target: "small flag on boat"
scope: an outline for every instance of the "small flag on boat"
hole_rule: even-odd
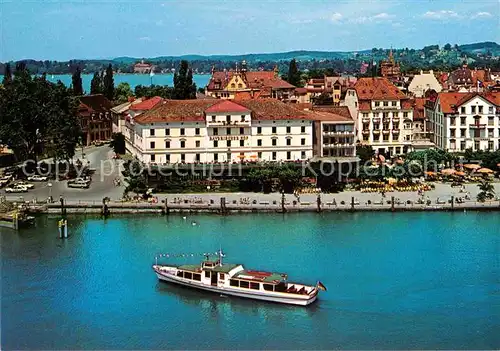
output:
[[[318,280],[317,287],[319,289],[325,291],[327,291],[327,288],[319,281]]]

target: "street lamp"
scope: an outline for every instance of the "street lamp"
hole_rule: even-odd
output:
[[[52,189],[51,191],[52,187],[52,183],[48,183],[47,185],[49,189],[49,201],[52,202]]]

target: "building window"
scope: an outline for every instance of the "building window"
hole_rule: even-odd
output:
[[[228,115],[226,117],[226,122],[228,125],[231,121],[231,117],[232,116]]]
[[[462,107],[461,108],[461,113],[464,114],[466,113],[466,110],[464,106]]]
[[[290,160],[291,158],[291,152],[289,151],[288,150],[286,156],[287,154],[287,160]]]
[[[301,126],[301,133],[305,133],[306,131],[306,127],[305,126]]]
[[[214,128],[213,131],[213,135],[217,136],[218,134],[218,128]]]
[[[395,101],[393,101],[392,104],[392,106],[397,106],[397,102]]]
[[[306,140],[307,139],[303,138],[301,140],[301,145],[305,145],[306,144]]]
[[[184,162],[185,160],[185,154],[181,154],[180,157],[181,155],[181,161]]]
[[[231,135],[231,128],[226,128],[226,133],[227,135]]]
[[[488,117],[488,125],[490,125],[490,126],[494,125],[494,117],[490,117],[492,116]]]
[[[259,158],[257,159],[262,159],[262,152],[258,152],[257,157]]]
[[[216,122],[216,116],[214,115],[211,116],[211,121],[214,122]]]
[[[150,136],[155,136],[155,129],[150,129]]]
[[[214,147],[218,147],[218,142],[216,139],[213,143]]]
[[[471,106],[471,112],[472,114],[476,113],[476,106]]]
[[[244,128],[240,128],[240,135],[243,135],[244,133]]]
[[[277,139],[272,139],[272,146],[276,146],[277,144]]]
[[[243,147],[244,145],[244,140],[240,140],[240,147]]]
[[[185,141],[180,141],[180,146],[181,148],[185,148]]]
[[[450,117],[450,124],[451,126],[455,126],[456,122],[456,118],[454,117]]]
[[[483,106],[478,106],[478,113],[481,114],[483,113]]]
[[[408,112],[403,112],[403,118],[407,118],[408,116]]]
[[[306,153],[307,152],[303,151],[301,153],[301,159],[305,159],[306,157]]]
[[[185,135],[185,130],[186,129],[182,128],[180,130],[180,135],[183,135],[181,136]]]
[[[200,128],[195,128],[195,135],[200,135]]]
[[[450,137],[454,138],[455,136],[455,132],[457,132],[453,129],[451,129],[450,132]]]
[[[467,125],[466,124],[466,117],[460,117],[460,124],[463,126]]]
[[[241,122],[245,122],[245,115],[241,115]]]
[[[375,107],[378,107],[380,104],[380,102],[376,101],[375,103]]]
[[[262,146],[262,139],[258,139],[257,142],[257,146]]]
[[[460,137],[461,135],[461,137],[465,137],[466,135],[466,129],[461,129]]]
[[[272,127],[272,134],[276,134],[277,128],[276,127]]]
[[[383,106],[388,106],[388,101],[384,101],[383,104]]]
[[[272,152],[272,160],[276,160],[277,158],[277,153],[276,152]]]
[[[153,149],[155,148],[155,142],[153,141],[151,142],[150,143],[150,148]]]
[[[291,139],[289,138],[287,139],[286,140],[286,145],[289,146],[291,145]]]
[[[227,147],[231,147],[231,140],[227,140]]]
[[[170,154],[166,154],[166,160],[168,164],[170,161]]]
[[[214,156],[214,161],[216,161],[217,163],[218,159],[218,154],[215,153]]]
[[[262,134],[262,127],[257,127],[257,134]]]
[[[170,141],[166,141],[165,143],[165,147],[166,149],[170,148]]]
[[[493,112],[493,107],[491,106],[489,106],[488,111],[491,115],[494,111]]]
[[[171,129],[167,128],[165,130],[165,135],[168,136],[170,135],[170,130]]]
[[[200,154],[196,154],[195,156],[195,160],[198,162],[200,162]]]
[[[150,160],[151,158],[151,162],[155,162],[155,155],[153,155],[155,154],[151,155]]]
[[[199,148],[201,143],[200,142],[198,139],[196,142],[195,140],[195,145],[198,149]]]
[[[286,133],[289,134],[291,133],[291,128],[292,127],[288,126],[286,128]]]

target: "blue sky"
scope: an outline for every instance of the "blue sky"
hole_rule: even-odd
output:
[[[60,60],[98,58],[111,58],[121,56],[146,57],[189,54],[232,54],[311,50],[345,51],[368,49],[375,47],[404,47],[417,48],[432,44],[462,44],[483,41],[500,41],[500,0],[428,1],[424,0],[374,1],[321,1],[317,0],[295,1],[236,1],[208,1],[186,0],[182,1],[114,0],[85,1],[81,0],[51,1],[0,0],[0,61],[31,58]]]

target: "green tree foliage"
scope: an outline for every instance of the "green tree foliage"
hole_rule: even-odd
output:
[[[129,84],[125,82],[123,82],[118,84],[114,91],[114,99],[113,99],[115,103],[120,104],[127,102],[129,97],[133,96],[134,94],[132,90],[131,89]]]
[[[478,185],[480,191],[477,196],[477,200],[480,202],[485,202],[486,200],[490,200],[494,199],[495,195],[495,192],[494,187],[491,182],[492,181],[486,180],[481,181]]]
[[[81,129],[76,117],[76,104],[71,99],[69,90],[60,81],[56,84],[46,81],[44,74],[40,77],[32,77],[24,65],[18,65],[11,84],[0,90],[0,141],[14,151],[16,158],[20,161],[31,159],[36,161],[44,149],[53,151],[51,156],[61,159],[67,159],[73,156],[75,147],[81,135]]]
[[[112,139],[110,145],[110,146],[116,154],[125,154],[126,149],[125,144],[125,136],[121,133],[113,133],[112,135]]]
[[[103,93],[105,97],[109,99],[107,100],[113,101],[114,95],[114,84],[113,73],[113,69],[111,64],[109,64],[106,70],[105,77],[104,75],[103,82]]]
[[[188,66],[188,62],[182,59],[179,70],[175,73],[174,77],[174,81],[173,98],[181,100],[188,99],[196,99],[196,85],[193,81],[192,70]]]
[[[135,96],[139,98],[140,97],[150,98],[154,96],[159,96],[166,99],[173,99],[174,90],[172,87],[159,85],[155,85],[147,86],[137,85],[135,88]]]
[[[80,96],[84,94],[83,89],[81,74],[81,69],[77,66],[72,76],[72,85],[73,95],[78,96]]]
[[[95,72],[93,77],[91,81],[90,94],[102,94],[104,90],[103,85],[102,77],[100,73],[99,72]]]
[[[130,162],[125,165],[125,169],[123,173],[124,174],[127,185],[124,191],[124,196],[127,196],[129,192],[133,192],[137,195],[144,195],[147,190],[147,185],[146,178],[144,172],[143,165],[137,160],[135,160]]]
[[[294,164],[284,164],[280,165],[265,166],[253,169],[248,172],[247,180],[250,184],[250,188],[254,191],[268,193],[274,191],[278,191],[288,193],[293,193],[295,189],[296,189],[302,185],[302,176],[301,169]]]
[[[5,66],[4,73],[3,82],[2,80],[2,85],[5,86],[12,82],[12,74],[11,70],[10,65],[8,62]]]
[[[301,75],[299,70],[298,69],[297,63],[295,59],[292,59],[289,64],[288,73],[287,78],[289,83],[293,85],[298,87],[301,86]]]
[[[360,159],[360,163],[363,164],[372,159],[375,153],[373,147],[370,145],[357,145],[356,150],[356,154]]]
[[[448,43],[444,45],[443,49],[446,51],[450,51],[451,49],[451,44]]]
[[[417,161],[423,167],[424,171],[437,171],[439,165],[449,165],[453,162],[455,162],[458,160],[458,156],[456,155],[440,149],[428,149],[430,150],[418,151],[414,151],[407,154],[406,159],[408,161]]]

